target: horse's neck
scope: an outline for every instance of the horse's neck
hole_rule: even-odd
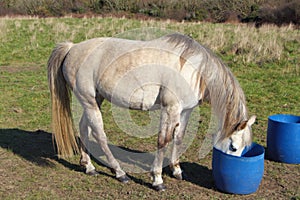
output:
[[[245,104],[245,97],[243,92],[238,82],[234,77],[229,69],[222,63],[218,63],[217,69],[210,69],[214,71],[209,80],[208,87],[209,92],[210,96],[209,96],[213,112],[218,123],[218,129],[222,132],[223,136],[228,137],[232,132],[235,126],[242,121],[247,119],[247,110]]]

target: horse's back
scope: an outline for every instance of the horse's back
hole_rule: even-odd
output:
[[[176,48],[164,38],[151,41],[138,41],[113,38],[97,38],[76,44],[72,47],[65,61],[65,73],[70,84],[79,91],[92,93],[95,88],[100,95],[118,105],[135,109],[140,109],[147,110],[156,108],[155,105],[160,103],[162,90],[169,90],[173,95],[172,101],[190,101],[192,92],[189,84],[185,78],[180,74],[180,70],[184,71],[180,65],[180,48]],[[193,104],[198,101],[194,97]]]

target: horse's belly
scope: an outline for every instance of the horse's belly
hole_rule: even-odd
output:
[[[121,107],[140,110],[152,110],[160,108],[159,95],[160,86],[156,85],[148,85],[133,87],[128,86],[130,85],[119,85],[121,86],[115,88],[112,92],[105,92],[104,96],[114,104]]]
[[[136,90],[130,95],[129,102],[129,107],[133,109],[150,110],[160,108],[159,95],[159,86],[150,85],[146,85]]]

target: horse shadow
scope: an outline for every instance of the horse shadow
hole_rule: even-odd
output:
[[[15,154],[20,156],[25,159],[37,165],[42,166],[50,166],[48,167],[54,166],[50,159],[56,159],[52,142],[52,135],[49,133],[42,130],[38,130],[34,132],[30,131],[23,130],[17,129],[0,129],[0,147],[9,151],[11,151]]]
[[[111,144],[109,144],[109,148],[115,157],[119,162],[124,170],[129,174],[150,172],[151,168],[155,155],[154,153],[151,153],[135,150],[128,148]],[[212,170],[207,167],[199,165],[198,163],[193,162],[181,162],[180,165],[183,171],[183,180],[208,189],[214,189],[214,183],[212,175]],[[103,152],[100,150],[99,146],[96,142],[90,141],[87,149],[90,150],[92,156],[94,161],[100,165],[108,166],[106,160],[102,158],[105,157]],[[165,157],[163,161],[163,174],[170,177],[173,177],[172,172],[169,166],[170,160]],[[152,185],[144,182],[143,180],[138,179],[134,176],[128,175],[135,183],[137,183],[148,186],[152,189]]]
[[[55,152],[55,145],[52,141],[52,134],[43,130],[29,131],[18,129],[0,129],[0,148],[6,149],[36,165],[47,167],[55,167],[55,161],[74,171],[83,172],[83,170],[79,164],[72,163],[67,160],[59,158],[58,157]],[[154,159],[154,155],[148,153],[110,144],[109,146],[112,152],[121,163],[126,163],[129,165],[138,165],[138,168],[148,172]],[[184,162],[180,164],[184,172],[184,180],[205,188],[212,189],[214,185],[212,175],[212,171],[206,167],[200,165],[196,163]],[[93,160],[99,165],[106,167],[108,166],[105,160],[99,160],[99,156],[103,158],[104,154],[96,143],[92,143],[93,148],[98,148],[97,154],[92,154]],[[128,176],[136,183],[151,188],[153,187],[150,183],[136,177],[133,175]],[[172,173],[168,165],[169,161],[166,157],[164,161],[163,175],[172,176]],[[105,172],[99,172],[100,175],[114,177],[113,175]],[[124,152],[128,153],[125,156]]]
[[[205,166],[199,165],[198,163],[184,162],[182,163],[180,163],[180,165],[183,171],[183,180],[207,189],[211,189],[215,190],[213,177],[212,174],[212,170]],[[167,167],[164,168],[164,169],[169,176],[172,176],[172,174],[171,170]]]

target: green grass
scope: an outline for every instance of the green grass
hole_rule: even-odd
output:
[[[255,113],[258,117],[258,123],[253,126],[254,140],[266,147],[267,116],[278,113],[300,114],[300,71],[299,67],[300,47],[299,31],[289,26],[285,27],[265,26],[259,29],[250,26],[223,24],[197,23],[177,23],[169,21],[146,21],[111,18],[47,18],[43,19],[33,18],[0,18],[0,152],[0,199],[90,199],[94,198],[117,199],[234,199],[246,198],[255,199],[263,199],[272,196],[287,199],[294,197],[299,199],[299,180],[294,180],[299,174],[299,165],[289,165],[265,161],[265,176],[259,191],[249,196],[242,196],[225,194],[215,190],[212,182],[211,171],[211,154],[200,160],[198,156],[198,151],[205,135],[210,117],[210,108],[206,103],[200,109],[200,118],[202,122],[195,139],[182,157],[182,162],[193,181],[177,181],[165,174],[165,179],[168,190],[164,193],[157,193],[148,187],[151,183],[149,174],[132,174],[134,181],[127,185],[122,185],[113,178],[113,174],[105,167],[97,164],[97,169],[104,174],[97,177],[89,177],[81,173],[78,165],[79,157],[63,160],[58,160],[55,155],[51,141],[50,114],[50,104],[47,80],[46,64],[49,56],[56,43],[64,41],[78,42],[94,37],[125,36],[124,31],[135,31],[139,28],[154,27],[183,33],[191,36],[196,40],[214,50],[229,66],[239,81],[246,95],[250,115]],[[145,139],[138,139],[123,133],[121,129],[116,126],[109,103],[105,102],[103,108],[106,132],[111,142],[118,145],[140,151],[155,150],[156,139],[155,135]],[[137,124],[144,125],[149,121],[148,112],[131,111],[131,115]]]
[[[45,83],[47,83],[47,78],[45,68],[39,67],[21,68],[17,69],[13,67],[6,67],[3,71],[2,67],[0,71],[1,83],[0,87],[1,89],[1,102],[0,108],[1,116],[0,120],[1,128],[18,127],[24,129],[31,129],[34,127],[38,128],[41,124],[41,130],[49,126],[44,123],[50,120],[49,111],[49,94],[47,86]],[[38,112],[41,115],[37,115]]]

